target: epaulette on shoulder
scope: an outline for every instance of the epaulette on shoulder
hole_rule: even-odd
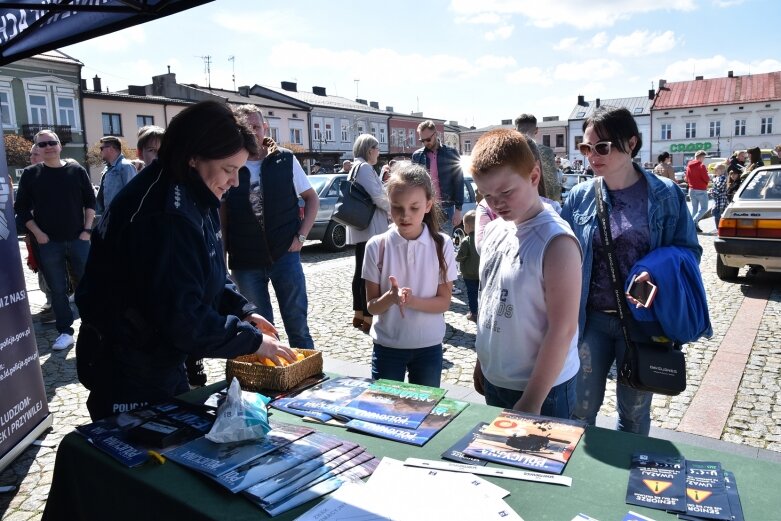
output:
[[[180,215],[185,217],[192,221],[195,225],[200,225],[201,217],[197,210],[195,205],[183,185],[176,183],[171,186],[168,193],[165,210],[169,214]]]

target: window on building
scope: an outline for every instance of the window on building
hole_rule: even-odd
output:
[[[123,136],[122,130],[121,117],[121,114],[106,113],[102,113],[102,117],[103,135]]]
[[[2,125],[5,127],[11,127],[15,126],[14,110],[12,92],[9,90],[2,89],[0,92],[0,110],[2,113]]]
[[[550,135],[546,134],[542,136],[543,146],[550,147],[551,139],[550,140]]]
[[[145,126],[154,125],[154,118],[153,116],[145,115],[137,115],[137,126],[140,128]]]
[[[356,125],[357,131],[359,135],[365,133],[365,126],[363,122],[357,122]]]
[[[696,122],[687,122],[685,125],[685,138],[689,139],[694,138],[696,138]]]
[[[773,134],[773,117],[762,117],[761,120],[760,130],[760,134]]]
[[[469,154],[471,151],[472,143],[471,145],[471,140],[465,140],[464,144],[464,148],[463,153],[465,154]]]
[[[298,128],[290,128],[290,142],[293,144],[303,144],[302,135],[302,130]]]
[[[556,134],[556,146],[557,148],[561,148],[565,146],[564,143],[564,134]]]
[[[316,142],[322,142],[323,136],[322,128],[322,124],[318,121],[319,122],[313,122],[313,140]]]
[[[398,134],[397,129],[391,129],[391,146],[399,146],[398,139]]]
[[[739,120],[735,120],[735,124],[734,135],[737,136],[745,136],[746,134],[746,120],[744,119],[737,119]]]
[[[380,124],[379,129],[379,141],[382,145],[383,144],[387,142],[387,132],[386,125],[382,124]]]
[[[349,125],[349,120],[343,119],[341,121],[341,141],[344,142],[349,142],[350,140],[349,131],[350,123]]]
[[[330,121],[326,121],[325,124],[325,142],[334,141],[333,132],[333,123]]]
[[[663,123],[661,124],[661,128],[660,139],[663,140],[671,140],[672,128],[672,124],[670,123]]]
[[[415,130],[411,129],[409,129],[408,138],[408,143],[410,147],[414,147],[416,142],[416,137]]]
[[[275,127],[269,127],[270,135],[271,139],[278,143],[279,141],[279,128]]]
[[[720,137],[721,122],[719,121],[711,121],[709,124],[709,137]]]
[[[371,135],[375,137],[376,138],[378,138],[378,125],[375,123],[371,123],[370,127],[371,129]]]
[[[30,112],[30,119],[32,124],[50,124],[49,111],[47,96],[40,94],[28,94],[28,104]]]
[[[583,141],[583,136],[575,136],[574,141],[576,150]]]
[[[75,109],[76,103],[74,98],[70,97],[57,96],[56,100],[58,112],[58,124],[63,125],[67,125],[73,127],[77,127],[76,111]]]

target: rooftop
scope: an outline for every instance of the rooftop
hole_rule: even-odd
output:
[[[653,106],[654,110],[715,105],[781,100],[781,71],[761,74],[693,80],[678,82],[661,82]]]
[[[386,111],[369,106],[344,97],[325,94],[321,95],[310,92],[296,90],[298,91],[285,90],[280,87],[258,86],[263,88],[307,103],[313,106],[340,109],[375,113],[379,115],[389,115]]]
[[[597,101],[599,101],[599,106],[620,107],[627,108],[633,115],[638,116],[650,115],[650,111],[652,102],[646,95],[642,97],[619,98],[613,99],[600,99],[584,101],[584,105],[575,105],[568,118],[570,120],[582,120],[591,116],[597,107]]]

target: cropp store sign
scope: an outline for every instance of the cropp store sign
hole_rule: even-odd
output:
[[[712,147],[712,143],[708,142],[699,142],[697,143],[686,143],[672,144],[669,149],[671,153],[694,152],[700,150],[709,151]]]

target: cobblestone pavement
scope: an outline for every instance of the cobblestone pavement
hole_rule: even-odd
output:
[[[723,440],[781,452],[781,392],[779,388],[779,370],[781,360],[781,276],[765,274],[747,278],[743,269],[738,283],[721,282],[715,275],[715,253],[713,247],[712,223],[699,238],[704,250],[702,267],[714,331],[713,337],[689,345],[687,351],[688,389],[677,397],[656,397],[653,402],[653,426],[669,429],[676,429],[710,362],[743,301],[744,284],[761,285],[772,289],[743,378],[722,436]],[[24,267],[49,407],[55,418],[53,429],[45,435],[42,446],[30,446],[0,476],[0,486],[16,485],[15,491],[0,494],[0,514],[3,520],[14,521],[40,519],[52,477],[57,444],[62,437],[76,426],[89,421],[86,405],[87,392],[79,383],[76,377],[74,349],[53,353],[49,347],[57,335],[53,325],[42,323],[40,312],[44,299],[38,288],[37,277]],[[369,337],[351,326],[352,311],[350,285],[354,263],[352,249],[342,253],[328,253],[314,241],[305,246],[302,257],[307,275],[311,332],[318,348],[324,351],[325,357],[369,365],[372,345]],[[474,346],[476,325],[466,320],[466,293],[455,296],[446,317],[445,356],[443,383],[470,386],[475,358]],[[208,360],[206,366],[210,383],[224,378],[224,360]],[[615,416],[615,383],[609,382],[606,399],[600,414]]]

